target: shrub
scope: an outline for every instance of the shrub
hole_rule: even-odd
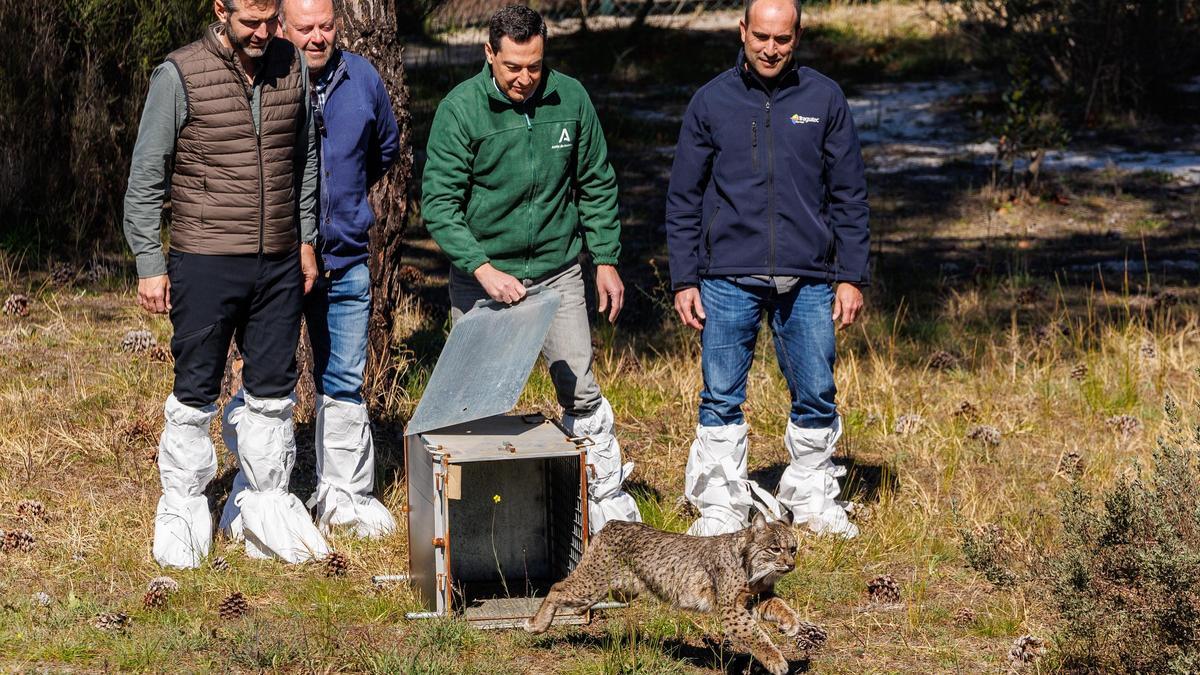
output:
[[[1150,466],[1142,478],[1122,479],[1097,501],[1077,480],[1066,494],[1062,506],[1064,547],[1052,564],[1052,594],[1062,619],[1057,642],[1066,665],[1095,671],[1194,672],[1200,663],[1200,500],[1200,466],[1196,463],[1200,444],[1200,429],[1191,438],[1185,436],[1178,407],[1169,400],[1165,407],[1172,432],[1160,440]]]

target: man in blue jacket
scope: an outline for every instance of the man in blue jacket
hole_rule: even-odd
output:
[[[869,227],[866,182],[857,134],[843,93],[833,81],[793,61],[793,50],[801,32],[799,0],[749,0],[740,28],[743,47],[734,66],[703,86],[689,103],[677,145],[666,208],[667,232],[676,312],[687,326],[702,331],[703,388],[696,433],[685,475],[685,495],[702,514],[688,532],[707,536],[743,528],[754,508],[774,510],[776,501],[747,477],[748,426],[741,410],[758,332],[764,311],[771,325],[778,361],[791,395],[790,419],[784,441],[791,460],[780,481],[777,502],[814,531],[852,537],[858,533],[837,497],[843,469],[830,461],[842,429],[834,398],[835,321],[841,328],[853,324],[864,302],[860,288],[868,282]]]
[[[373,537],[395,530],[395,519],[373,495],[374,481],[373,438],[361,391],[367,351],[371,296],[368,263],[369,230],[376,220],[367,195],[372,185],[388,171],[399,153],[399,131],[386,88],[377,70],[363,57],[337,48],[338,19],[331,0],[284,0],[282,17],[285,35],[304,55],[311,81],[311,102],[319,144],[320,182],[317,254],[320,276],[305,302],[305,315],[313,353],[316,406],[316,446],[317,488],[309,503],[323,532],[343,526],[356,536]],[[223,513],[222,528],[237,532],[236,505]]]

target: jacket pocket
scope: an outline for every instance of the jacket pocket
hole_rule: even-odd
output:
[[[760,170],[758,146],[758,136],[757,121],[752,119],[751,126],[751,148],[753,171],[757,174]]]
[[[705,253],[705,257],[711,265],[711,252],[712,248],[711,237],[711,231],[720,211],[720,205],[717,205],[714,210],[703,229],[702,233],[702,237]]]

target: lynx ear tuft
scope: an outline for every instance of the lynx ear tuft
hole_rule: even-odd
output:
[[[794,515],[791,509],[784,507],[782,516],[779,520],[789,527],[794,526]]]
[[[761,512],[756,511],[752,519],[751,526],[756,532],[765,528],[767,524],[766,518],[764,516]]]

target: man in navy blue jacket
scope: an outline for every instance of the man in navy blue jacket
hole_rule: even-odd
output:
[[[325,531],[344,526],[356,536],[381,536],[396,529],[393,517],[374,496],[374,450],[368,416],[361,393],[366,356],[370,305],[370,277],[367,263],[370,228],[376,220],[367,196],[372,185],[386,173],[399,153],[399,133],[389,97],[380,75],[364,57],[337,48],[338,22],[331,0],[284,0],[283,9],[284,35],[304,54],[311,80],[313,114],[319,141],[320,182],[317,254],[321,274],[305,302],[305,314],[312,347],[316,393],[316,462],[319,484],[308,505],[314,507],[319,527]],[[224,529],[238,515],[227,508],[221,522]]]
[[[793,61],[793,50],[800,33],[800,0],[749,0],[740,28],[743,46],[733,67],[703,86],[689,103],[677,145],[666,208],[667,234],[676,311],[685,325],[702,331],[702,366],[704,378],[696,433],[685,475],[685,495],[701,512],[689,533],[707,535],[734,531],[748,524],[751,510],[791,509],[794,519],[815,531],[853,537],[858,530],[848,519],[836,480],[846,472],[830,460],[842,430],[834,399],[835,321],[843,328],[854,322],[864,302],[860,288],[868,282],[869,227],[866,182],[857,134],[843,93],[833,81]],[[791,394],[790,418],[784,441],[791,459],[773,499],[747,476],[748,427],[741,409],[762,313],[770,320],[779,364]]]

